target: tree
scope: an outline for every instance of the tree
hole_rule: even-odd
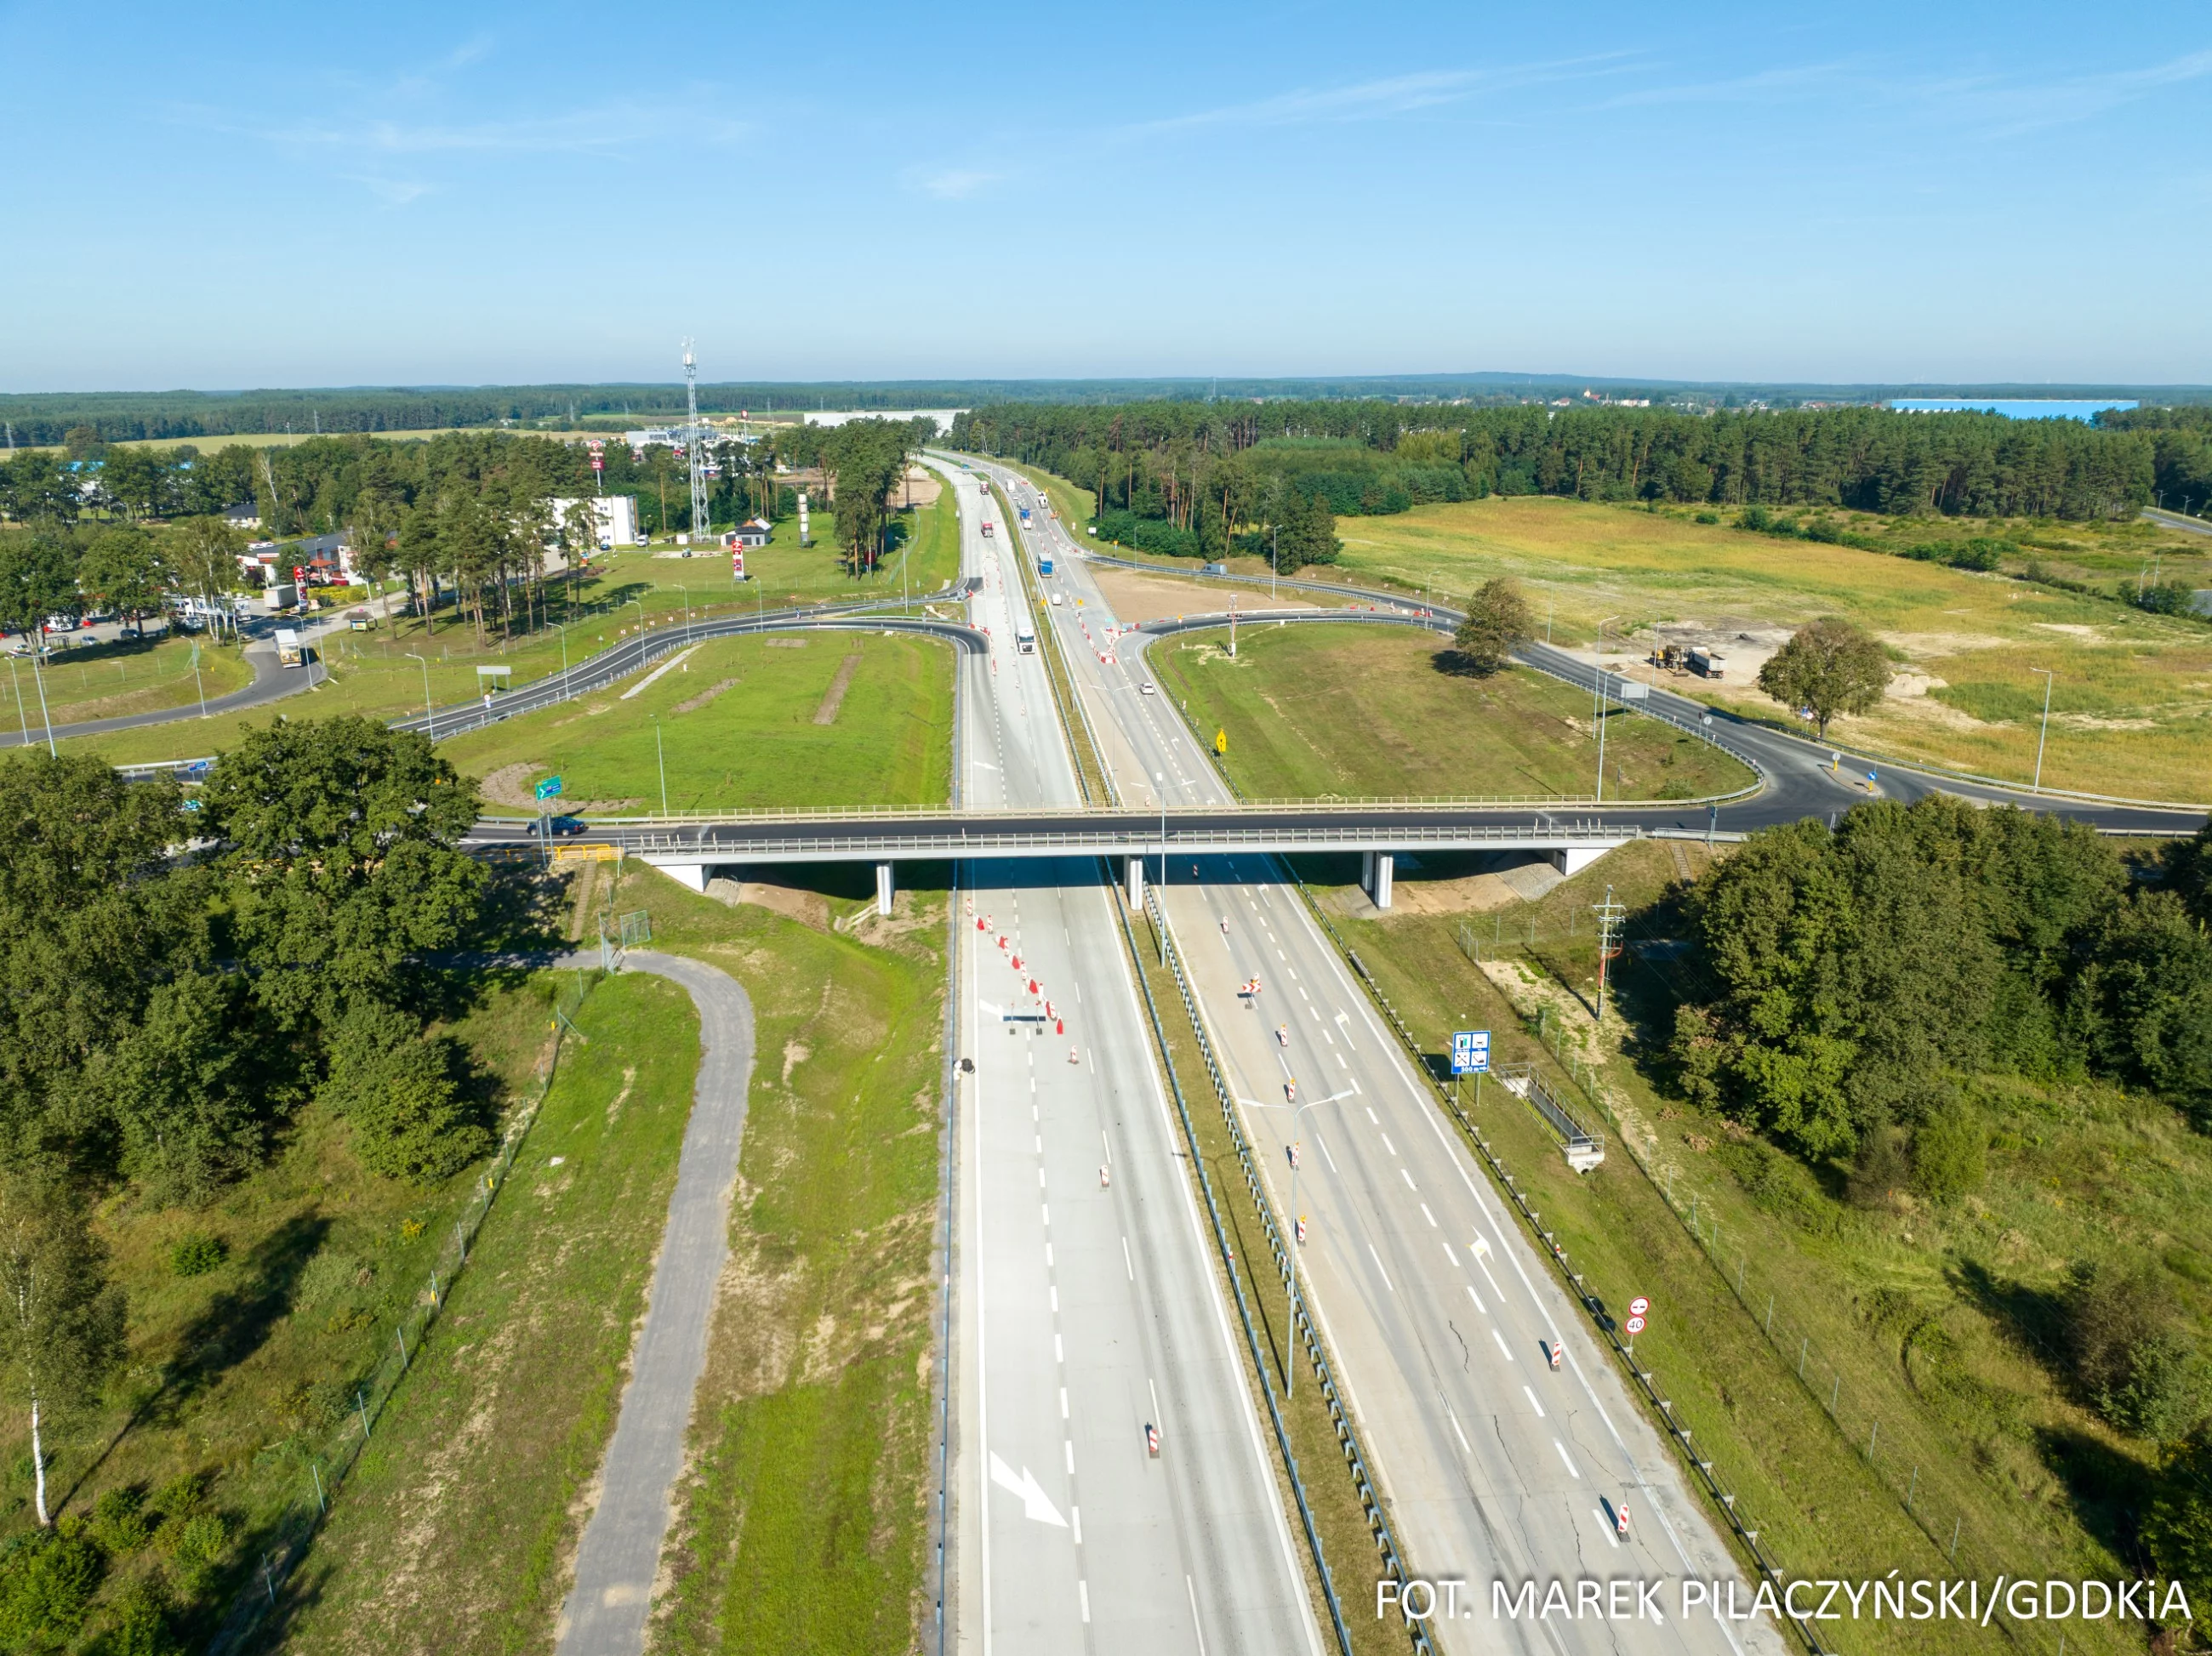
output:
[[[1833,718],[1867,712],[1879,703],[1891,676],[1891,667],[1880,643],[1859,627],[1839,617],[1821,617],[1802,628],[1759,669],[1758,685],[1775,700],[1791,708],[1810,708],[1823,740]]]
[[[1310,564],[1334,563],[1342,547],[1334,532],[1334,513],[1325,497],[1318,494],[1309,494],[1297,486],[1285,488],[1276,534],[1276,555],[1279,569],[1293,571]]]
[[[1512,652],[1533,635],[1531,611],[1518,585],[1507,577],[1488,579],[1470,601],[1466,618],[1455,634],[1454,646],[1460,658],[1478,672],[1489,675],[1507,664]]]
[[[129,617],[143,637],[143,617],[161,609],[167,572],[154,538],[138,529],[118,528],[100,534],[87,549],[77,573],[80,585],[109,607]]]
[[[329,1077],[320,1095],[351,1123],[356,1152],[372,1170],[387,1177],[427,1183],[448,1176],[490,1149],[490,1134],[453,1079],[450,1043],[422,1038],[418,1021],[388,1007],[364,1001],[350,1010],[332,1038]]]
[[[76,613],[82,608],[75,559],[68,544],[52,535],[35,534],[0,537],[0,624],[35,639],[49,616]]]
[[[579,569],[597,548],[599,537],[598,515],[592,499],[579,498],[573,500],[562,515],[560,527],[562,541],[564,566],[569,590],[566,616],[574,616],[576,606],[576,585]]]
[[[219,628],[223,612],[222,597],[240,585],[240,558],[247,547],[244,535],[219,516],[210,515],[189,519],[173,531],[169,544],[169,561],[177,581],[204,607]]]
[[[254,971],[254,992],[283,1026],[296,1029],[336,1020],[357,999],[393,1004],[405,1000],[405,965],[412,955],[451,946],[476,913],[483,880],[482,868],[457,847],[480,809],[475,795],[425,737],[356,716],[319,721],[283,722],[247,734],[215,770],[203,794],[204,830],[225,841],[236,934]]]
[[[42,1432],[54,1414],[95,1393],[120,1360],[124,1350],[125,1304],[121,1290],[107,1280],[106,1253],[89,1229],[82,1193],[69,1189],[52,1166],[34,1162],[0,1168],[0,1383],[11,1406],[27,1411],[34,1470],[35,1509],[40,1526],[50,1526]]]

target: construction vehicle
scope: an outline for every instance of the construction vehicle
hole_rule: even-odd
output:
[[[1704,677],[1717,681],[1724,678],[1725,658],[1718,652],[1702,647],[1696,647],[1689,652],[1688,662],[1691,670]]]

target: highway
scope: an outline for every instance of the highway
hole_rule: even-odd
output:
[[[1504,1215],[1480,1174],[1270,858],[1180,860],[1165,867],[1164,905],[1255,1145],[1262,1152],[1279,1222],[1289,1230],[1292,1145],[1298,1145],[1297,1211],[1308,1218],[1304,1293],[1352,1402],[1414,1574],[1467,1583],[1461,1621],[1431,1625],[1443,1647],[1607,1656],[1780,1651],[1771,1624],[1640,1620],[1492,1620],[1491,1583],[1605,1578],[1741,1580],[1725,1547],[1573,1307]],[[1065,603],[1050,610],[1124,804],[1220,804],[1224,786],[1174,710],[1137,691],[1146,670],[1115,640],[1112,612],[1060,525],[1044,519]],[[1259,995],[1237,992],[1256,975]],[[1023,486],[999,472],[1018,500]]]
[[[959,1040],[975,1071],[964,1078],[955,1171],[956,1439],[953,1622],[963,1652],[1285,1656],[1322,1650],[1269,1459],[1211,1264],[1106,885],[1097,860],[963,864],[957,980]],[[969,807],[1073,805],[1079,794],[1041,658],[1016,647],[1017,625],[1027,613],[1006,528],[987,540],[973,482],[961,494],[963,570],[975,579],[969,620],[991,641],[988,654],[962,656],[957,793]]]

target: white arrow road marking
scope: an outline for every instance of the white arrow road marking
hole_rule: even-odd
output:
[[[992,1481],[1020,1497],[1024,1503],[1025,1517],[1056,1527],[1066,1527],[1066,1521],[1036,1483],[1032,1473],[1024,1466],[1018,1479],[996,1452],[991,1452],[989,1459]]]

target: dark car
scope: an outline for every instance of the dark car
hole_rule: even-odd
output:
[[[549,832],[551,835],[557,836],[580,834],[586,832],[586,825],[580,818],[571,816],[562,816],[552,818],[549,824]]]

